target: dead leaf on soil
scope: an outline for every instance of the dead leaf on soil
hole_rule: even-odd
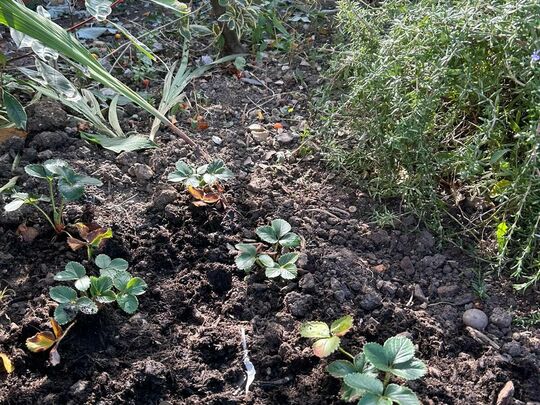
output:
[[[24,224],[20,224],[17,229],[16,232],[17,235],[20,236],[23,241],[29,243],[33,242],[35,238],[39,235],[39,231],[35,228],[33,227],[29,227]]]
[[[204,206],[217,203],[221,198],[219,193],[213,192],[206,192],[203,190],[196,188],[192,186],[188,186],[188,192],[198,201],[192,202],[196,206]]]
[[[2,353],[0,353],[0,358],[2,361],[4,368],[7,372],[7,373],[11,373],[14,371],[14,367],[11,361],[6,354]]]
[[[27,132],[24,131],[19,129],[13,128],[0,128],[0,144],[5,142],[9,139],[13,137],[18,137],[24,139],[27,137]]]

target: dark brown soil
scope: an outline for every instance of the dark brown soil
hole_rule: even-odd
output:
[[[52,278],[69,260],[84,261],[84,252],[70,252],[62,238],[55,238],[42,220],[28,208],[12,215],[0,214],[0,288],[8,285],[17,295],[0,303],[0,350],[12,357],[16,370],[11,376],[0,372],[0,404],[326,404],[339,402],[339,382],[324,372],[327,361],[313,357],[308,340],[299,337],[300,322],[311,320],[330,321],[347,313],[355,317],[355,328],[344,338],[344,345],[354,352],[368,341],[381,342],[399,332],[411,337],[418,349],[418,356],[430,366],[426,378],[409,383],[424,404],[493,404],[506,381],[514,381],[516,404],[540,400],[539,370],[540,332],[492,321],[485,332],[500,345],[499,350],[476,341],[467,333],[461,319],[464,310],[477,306],[487,313],[523,314],[535,307],[536,291],[518,297],[505,279],[488,279],[488,297],[482,302],[473,294],[474,264],[458,251],[445,248],[412,218],[400,216],[393,227],[380,229],[371,220],[376,204],[363,193],[344,184],[338,174],[328,172],[316,151],[300,155],[298,137],[288,140],[271,127],[274,122],[283,122],[286,134],[301,133],[308,117],[309,89],[322,85],[314,62],[305,67],[301,58],[273,54],[256,73],[268,86],[253,86],[218,68],[196,85],[205,98],[204,115],[211,128],[191,135],[214,156],[222,158],[238,177],[228,185],[226,208],[192,206],[188,194],[165,180],[178,158],[197,162],[183,142],[165,131],[158,136],[159,149],[118,155],[80,140],[70,119],[43,120],[62,107],[49,102],[35,106],[29,120],[34,129],[25,141],[14,139],[0,145],[0,185],[11,178],[11,161],[18,151],[22,158],[16,171],[22,189],[30,190],[39,184],[22,173],[24,165],[55,157],[67,160],[76,170],[101,178],[105,186],[92,189],[83,202],[70,205],[66,211],[70,222],[93,220],[114,230],[114,238],[107,243],[104,253],[130,261],[132,274],[143,277],[149,286],[137,314],[129,317],[113,305],[94,316],[81,316],[59,348],[63,362],[57,367],[48,366],[47,355],[27,352],[24,341],[37,331],[46,329],[55,304],[48,298],[48,288],[56,283]],[[266,280],[262,274],[246,275],[235,268],[233,244],[254,237],[254,228],[276,218],[285,218],[304,239],[299,279],[289,283]],[[250,394],[244,394],[244,370],[240,340],[241,326],[246,329],[249,352],[257,372]],[[261,143],[250,136],[247,126],[258,121],[255,113],[262,108],[271,136]],[[14,231],[23,221],[40,229],[40,236],[30,244],[21,241]],[[148,125],[149,118],[137,110],[124,114],[141,127]],[[137,165],[148,165],[155,175],[149,180],[137,179]],[[291,72],[301,72],[305,82],[297,81]],[[224,141],[218,146],[210,139],[216,135]],[[295,107],[291,114],[281,107]]]

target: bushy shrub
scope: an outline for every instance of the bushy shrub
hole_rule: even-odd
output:
[[[499,258],[498,269],[509,264],[514,275],[523,281],[522,288],[535,283],[540,277],[540,167],[537,156],[540,140],[540,56],[540,2],[536,0],[473,0],[451,1],[423,0],[418,1],[388,0],[374,7],[354,0],[340,0],[338,20],[343,41],[334,64],[334,74],[347,91],[335,116],[345,118],[340,124],[346,129],[326,140],[328,160],[335,165],[361,175],[373,193],[380,196],[402,197],[409,208],[434,228],[443,231],[442,218],[455,218],[470,235],[481,241],[488,239]]]

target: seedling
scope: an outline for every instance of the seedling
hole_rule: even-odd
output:
[[[288,252],[288,250],[298,247],[301,241],[299,236],[291,231],[291,225],[286,221],[282,219],[274,219],[269,226],[263,226],[256,229],[256,233],[261,240],[270,246],[262,244],[252,244],[240,243],[235,246],[239,253],[235,261],[236,264],[239,269],[249,272],[256,264],[265,269],[265,275],[269,278],[273,278],[280,277],[287,280],[294,279],[297,275],[297,270],[296,263],[299,258],[299,254],[295,252]]]
[[[61,233],[65,227],[63,220],[63,211],[65,202],[78,200],[82,197],[85,191],[85,187],[89,185],[101,186],[102,182],[97,179],[87,176],[77,174],[65,161],[57,159],[46,160],[43,164],[31,164],[26,166],[25,170],[28,175],[45,180],[48,184],[49,196],[38,196],[25,193],[16,193],[12,194],[13,200],[3,208],[8,212],[15,211],[24,205],[30,205],[36,208],[46,219],[51,225],[56,233]],[[41,202],[45,202],[50,203],[51,207],[49,214],[38,205]],[[57,194],[54,189],[55,183],[57,187]]]
[[[233,178],[234,174],[225,166],[223,161],[219,160],[215,160],[211,163],[196,167],[191,166],[180,159],[176,164],[176,170],[169,174],[168,180],[172,182],[179,182],[183,183],[189,193],[197,200],[193,204],[197,206],[204,206],[216,203],[223,200],[223,187],[221,183],[229,180]]]
[[[139,303],[137,296],[142,294],[147,290],[147,285],[140,277],[133,277],[127,272],[128,264],[124,259],[111,259],[108,255],[100,254],[95,258],[95,264],[100,270],[100,277],[88,276],[84,267],[80,263],[70,262],[66,265],[65,270],[56,274],[54,279],[58,281],[73,281],[75,289],[67,286],[56,286],[49,289],[50,297],[59,304],[54,311],[54,318],[61,326],[75,319],[78,312],[85,314],[96,314],[101,306],[108,303],[116,302],[125,313],[132,314],[137,310]]]
[[[70,235],[67,240],[68,244],[73,251],[75,251],[81,248],[86,247],[88,259],[91,260],[96,249],[102,248],[106,240],[112,238],[113,234],[111,228],[107,228],[101,227],[96,224],[91,224],[87,225],[83,223],[76,223],[75,225],[82,240],[75,238]]]
[[[51,318],[50,321],[52,327],[52,331],[39,332],[26,340],[26,347],[32,352],[42,352],[50,349],[49,358],[51,365],[55,366],[59,364],[61,359],[58,350],[58,346],[61,341],[67,334],[74,324],[69,325],[64,332],[56,320]]]
[[[358,405],[390,405],[394,403],[401,405],[421,405],[415,393],[410,388],[389,382],[395,377],[406,380],[413,380],[422,377],[427,371],[425,364],[420,360],[414,357],[415,349],[410,339],[402,336],[397,336],[387,339],[383,345],[376,343],[369,343],[365,344],[362,352],[354,356],[341,347],[340,337],[350,330],[353,320],[351,316],[345,316],[335,321],[329,326],[323,322],[307,322],[302,325],[300,331],[301,336],[314,339],[313,350],[315,355],[322,358],[328,356],[338,350],[347,356],[350,360],[337,360],[329,364],[327,368],[328,373],[334,377],[342,379],[342,399],[348,401],[359,400]],[[378,378],[382,373],[383,379]]]

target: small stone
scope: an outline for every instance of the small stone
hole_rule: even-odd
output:
[[[437,288],[437,292],[439,296],[444,297],[450,297],[454,295],[459,291],[460,287],[457,285],[448,285],[446,286],[442,286]]]
[[[359,304],[361,308],[367,311],[371,311],[381,306],[382,304],[382,299],[380,295],[376,292],[372,291],[367,291],[369,292],[365,293],[363,298],[360,302]]]
[[[288,132],[284,132],[280,134],[276,137],[276,139],[277,141],[282,144],[287,144],[293,142],[294,140],[295,139],[293,135]]]
[[[248,127],[248,129],[253,137],[257,142],[262,142],[266,141],[269,137],[269,131],[265,129],[262,125],[258,124],[253,124]]]
[[[384,264],[380,264],[373,267],[373,270],[378,273],[384,273],[386,270],[386,265]]]
[[[313,274],[309,273],[307,273],[300,279],[299,284],[300,288],[305,291],[308,292],[314,292],[316,288],[315,278],[314,278]]]
[[[520,343],[514,340],[503,345],[503,348],[510,356],[515,357],[519,357],[523,355],[523,349]]]
[[[348,210],[351,213],[355,213],[357,211],[357,207],[355,206],[350,206],[349,205]]]
[[[221,145],[223,141],[222,140],[219,136],[212,136],[212,141],[217,145]]]
[[[144,164],[136,163],[129,169],[129,173],[133,176],[135,176],[138,180],[145,181],[149,180],[150,179],[154,176],[154,172],[153,171],[148,165]]]
[[[311,295],[302,294],[294,291],[289,293],[284,297],[284,301],[289,308],[290,313],[297,318],[303,318],[307,316],[311,309],[312,299]]]
[[[413,296],[423,302],[427,302],[428,300],[419,284],[416,284],[414,287]]]
[[[70,388],[70,394],[75,395],[73,396],[78,396],[84,392],[87,388],[89,384],[89,382],[84,380],[80,380],[73,384]]]
[[[250,156],[248,157],[244,160],[243,165],[246,166],[252,165],[254,164],[253,160]]]
[[[490,316],[490,322],[502,329],[505,329],[510,327],[512,323],[512,314],[500,307],[495,307]]]
[[[121,165],[126,166],[131,166],[136,163],[137,159],[137,153],[132,151],[127,151],[119,154],[116,158],[116,162]]]
[[[510,405],[512,402],[513,397],[514,393],[514,385],[512,381],[508,381],[504,386],[499,393],[497,397],[496,405]]]
[[[162,190],[154,197],[153,206],[155,209],[162,210],[170,203],[174,202],[178,197],[178,193],[173,187]]]
[[[473,309],[469,309],[463,313],[463,323],[467,326],[469,326],[477,330],[484,330],[488,324],[488,318],[486,314],[482,311],[478,309],[474,308]]]
[[[412,275],[415,273],[415,269],[412,261],[409,256],[405,256],[400,262],[400,268],[408,275]]]
[[[165,374],[168,368],[162,363],[154,360],[147,360],[145,363],[144,370],[145,374],[153,376],[161,376]]]

